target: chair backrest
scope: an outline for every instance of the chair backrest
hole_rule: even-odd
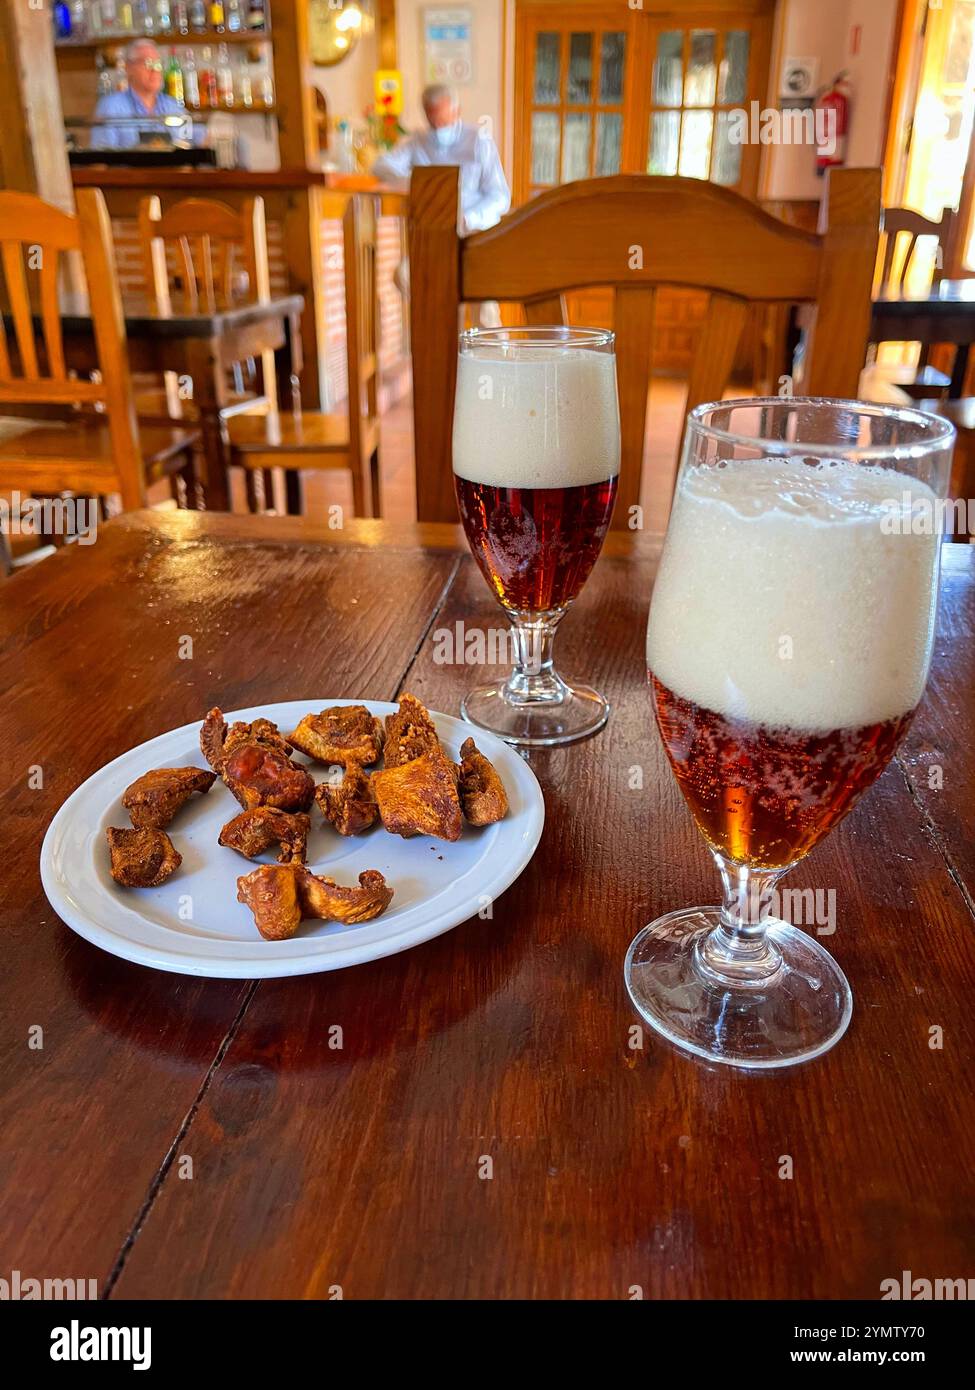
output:
[[[882,226],[883,259],[880,271],[878,293],[884,295],[896,294],[902,290],[916,251],[919,237],[937,237],[939,251],[932,279],[935,284],[943,278],[945,254],[948,250],[956,214],[952,208],[943,208],[940,219],[934,220],[906,207],[884,208]],[[901,234],[907,234],[907,241],[903,245],[903,256],[895,265],[895,255]]]
[[[377,201],[375,195],[358,195],[349,198],[343,217],[343,237],[350,444],[352,453],[357,455],[363,416],[375,418],[378,414],[378,397],[380,322],[377,288]]]
[[[159,314],[171,313],[174,298],[186,313],[211,313],[246,302],[264,302],[271,297],[263,198],[246,199],[239,211],[214,199],[184,198],[163,211],[159,197],[150,195],[139,202],[138,231],[146,284]]]
[[[115,476],[89,488],[94,492],[120,491],[125,508],[142,506],[145,498],[139,436],[126,351],[125,323],[115,265],[110,220],[102,193],[95,188],[77,191],[77,215],[69,214],[30,194],[0,190],[0,254],[13,333],[9,337],[0,316],[0,415],[4,404],[100,409],[105,412],[111,436]],[[61,256],[79,252],[87,286],[100,381],[80,380],[66,368],[58,291]],[[85,491],[86,479],[80,474],[77,489]]]
[[[530,324],[563,323],[565,292],[591,286],[612,286],[622,440],[620,483],[614,525],[625,528],[639,499],[651,361],[655,290],[662,284],[707,291],[711,298],[690,371],[687,407],[720,397],[727,383],[749,302],[807,302],[816,306],[802,387],[809,394],[854,397],[868,342],[872,283],[880,219],[880,170],[831,170],[816,234],[780,222],[746,198],[703,180],[627,175],[569,183],[531,200],[490,229],[462,239],[458,234],[458,169],[436,166],[413,171],[409,212],[412,346],[418,519],[456,520],[451,470],[451,441],[459,306],[466,301],[521,301]]]

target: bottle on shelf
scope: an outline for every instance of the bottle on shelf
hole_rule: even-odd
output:
[[[267,56],[263,61],[258,88],[261,104],[268,107],[273,106],[275,97],[272,71]]]
[[[114,77],[113,70],[107,63],[104,55],[100,50],[96,55],[97,83],[97,91],[98,97],[111,94],[114,90]]]
[[[205,33],[207,29],[207,9],[206,0],[191,0],[189,7],[189,19],[192,30],[196,33]]]
[[[266,17],[264,0],[249,0],[247,15],[247,26],[249,30],[256,31],[264,30],[266,26]]]
[[[221,35],[225,30],[225,8],[222,0],[211,0],[209,7],[209,18],[211,30]]]
[[[217,80],[211,47],[203,47],[201,54],[198,73],[201,108],[214,108],[218,106],[218,99]]]
[[[235,103],[234,76],[227,46],[222,43],[217,49],[216,70],[216,80],[218,100],[220,105],[232,109]]]
[[[118,7],[115,0],[95,0],[92,8],[93,18],[96,11],[98,12],[98,23],[101,34],[110,35],[118,32],[119,25],[118,18]]]
[[[188,108],[199,108],[201,104],[201,98],[198,72],[192,48],[188,47],[184,49],[181,69],[184,92],[184,102]]]
[[[156,0],[156,26],[158,31],[162,34],[171,32],[173,26],[172,13],[172,8],[170,0]]]
[[[236,82],[239,104],[245,108],[253,107],[253,85],[250,70],[250,64],[245,52],[239,62]]]
[[[70,6],[62,0],[57,0],[52,9],[56,40],[65,40],[72,37],[72,16]]]
[[[182,35],[188,34],[190,29],[189,12],[189,6],[186,0],[174,0],[173,9],[173,23],[176,30]]]
[[[170,59],[166,68],[164,81],[166,94],[180,103],[184,103],[185,99],[184,79],[175,48],[171,48],[170,53]]]
[[[236,34],[241,32],[244,26],[244,18],[241,0],[224,0],[225,20],[227,32]]]
[[[155,13],[150,0],[135,0],[133,26],[137,33],[146,35],[148,37],[154,37],[156,25]]]
[[[116,59],[113,75],[113,87],[116,92],[124,92],[128,91],[128,79],[125,67],[124,53],[119,49]]]
[[[70,9],[70,34],[75,40],[84,41],[88,36],[88,18],[85,0],[73,0]]]
[[[133,34],[135,26],[135,20],[133,4],[128,0],[124,0],[118,7],[118,29],[120,33],[127,34]]]

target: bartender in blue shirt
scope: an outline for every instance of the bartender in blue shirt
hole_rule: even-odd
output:
[[[91,137],[91,147],[109,149],[127,149],[138,145],[141,131],[170,133],[173,137],[188,141],[193,139],[192,123],[182,103],[162,92],[163,80],[163,65],[158,48],[152,40],[139,38],[130,43],[125,50],[125,66],[129,90],[101,96],[95,108],[95,119],[111,121],[115,118],[125,118],[124,123],[94,127]],[[181,125],[167,125],[157,118],[178,115],[184,118]],[[127,122],[140,117],[149,118],[138,126]]]

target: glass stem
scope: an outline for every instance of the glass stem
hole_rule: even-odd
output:
[[[505,687],[505,698],[514,703],[556,703],[564,699],[567,688],[553,668],[553,646],[556,629],[562,613],[524,618],[509,613],[514,643],[514,667]]]
[[[701,943],[697,952],[697,964],[702,973],[713,983],[727,988],[765,985],[775,976],[781,965],[781,953],[768,936],[767,925],[777,883],[789,867],[770,869],[751,868],[726,860],[721,854],[713,853],[721,877],[724,893],[719,925]]]

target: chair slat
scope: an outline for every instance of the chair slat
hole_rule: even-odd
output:
[[[7,341],[6,332],[2,317],[0,315],[0,382],[11,379],[11,364],[7,346]]]
[[[65,380],[67,376],[63,347],[58,288],[58,252],[49,251],[44,260],[40,277],[42,322],[49,375],[56,380]]]
[[[745,301],[726,296],[713,294],[710,298],[708,310],[700,331],[692,359],[686,404],[688,411],[697,405],[719,399],[726,387],[734,364],[735,354],[747,317],[747,305]]]
[[[646,436],[646,424],[651,362],[655,291],[652,286],[625,286],[616,289],[614,317],[621,440],[621,471],[613,524],[616,529],[628,529],[640,500],[643,456]]]
[[[689,374],[686,404],[686,412],[699,405],[720,399],[727,385],[734,363],[736,351],[747,319],[748,307],[745,301],[726,296],[713,294],[710,298],[708,310],[696,343]],[[672,480],[676,484],[677,466],[682,455],[686,428],[686,413]]]
[[[527,324],[536,326],[566,324],[566,316],[564,299],[561,294],[540,297],[524,302],[524,313]]]
[[[30,301],[24,268],[21,243],[4,240],[2,244],[2,262],[23,376],[33,382],[40,377]]]

